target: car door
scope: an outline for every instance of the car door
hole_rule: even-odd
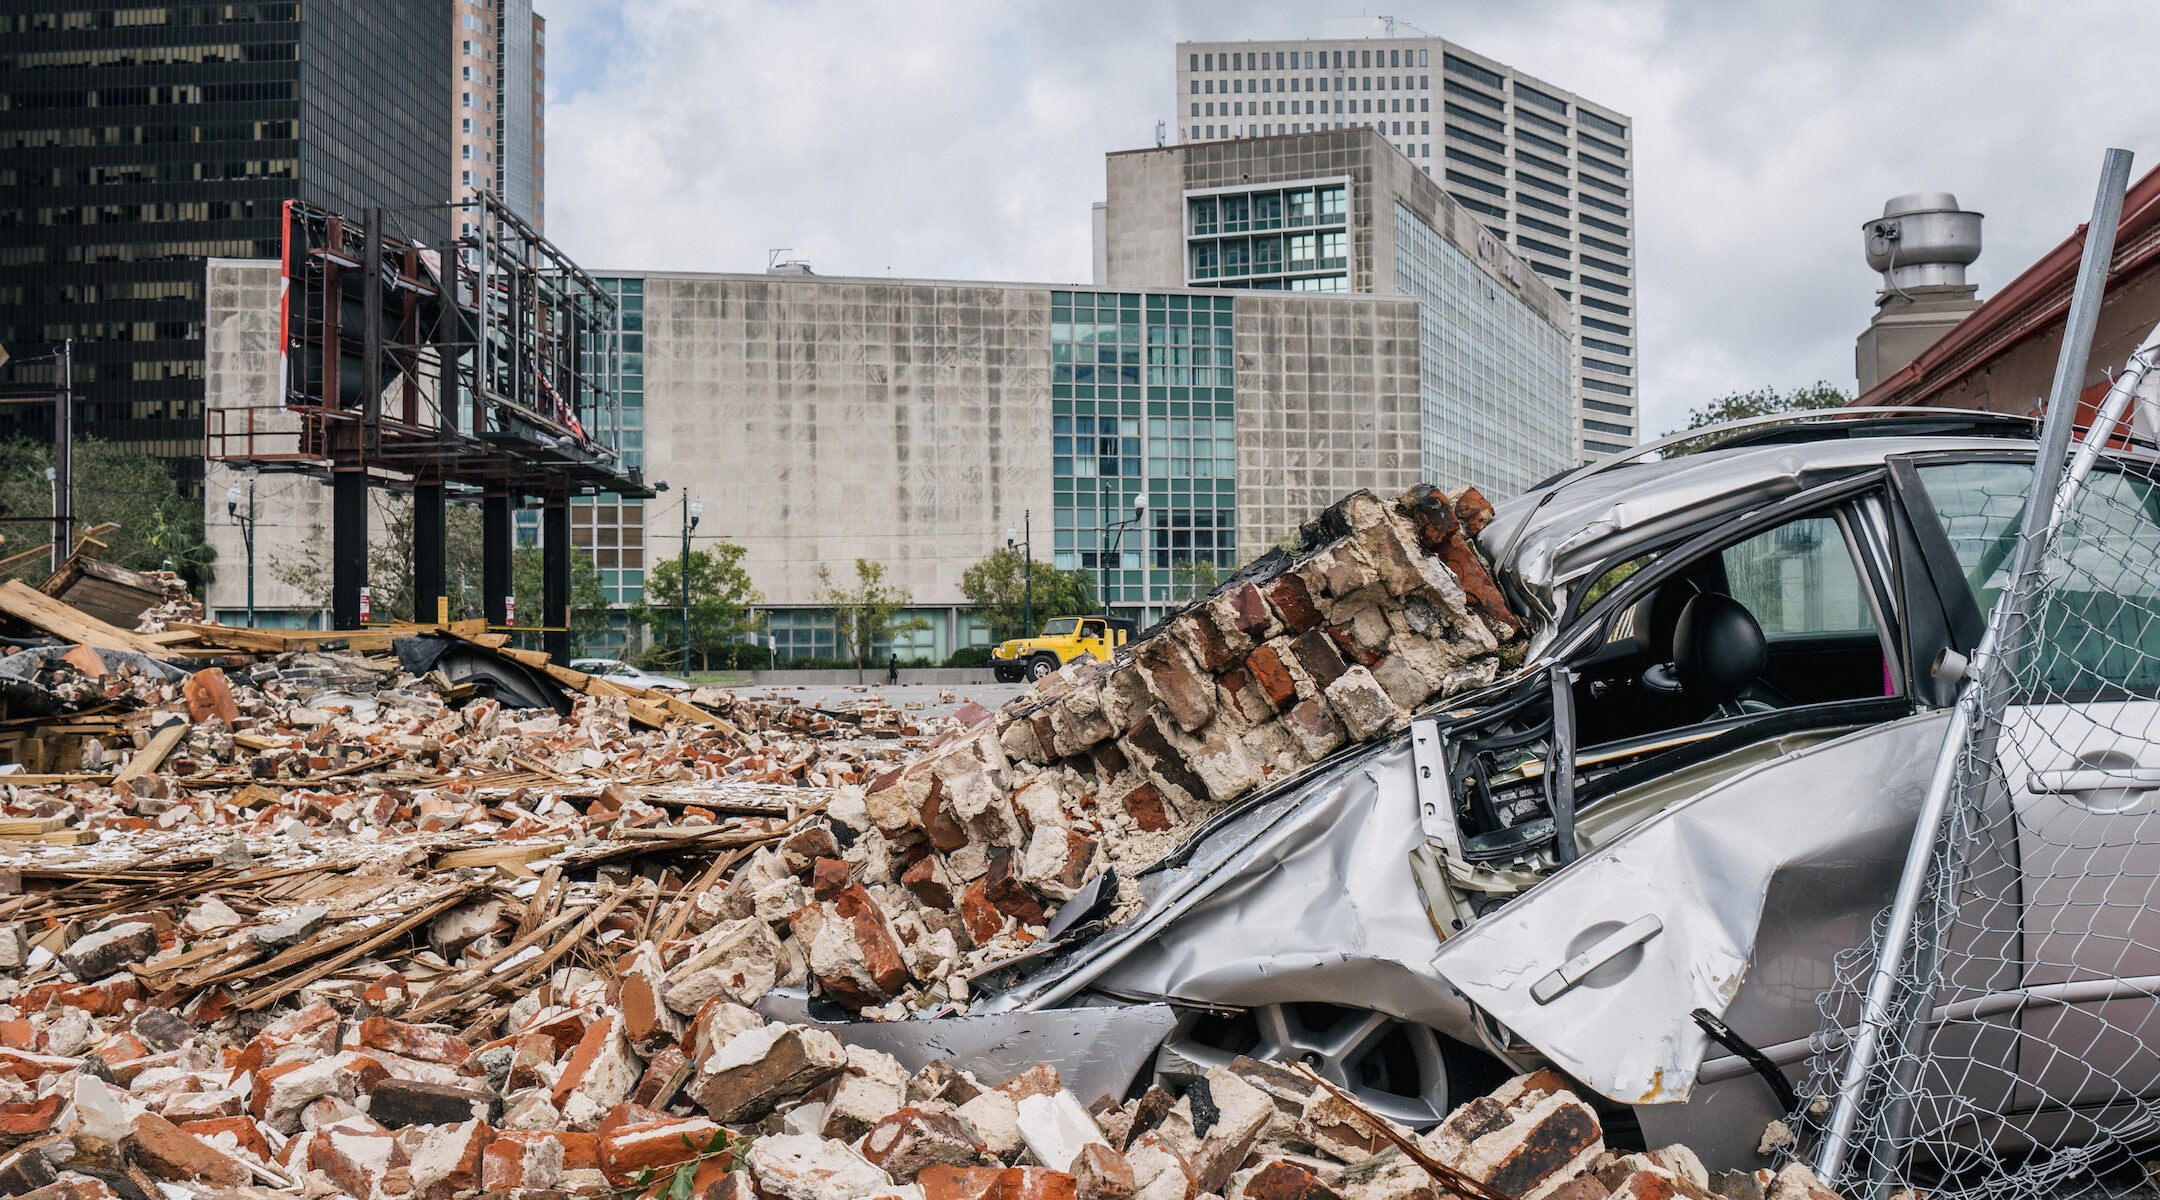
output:
[[[2031,1111],[2048,1099],[2049,1138],[2076,1120],[2061,1105],[2090,1109],[2160,1093],[2160,916],[2160,596],[2160,492],[2146,463],[2105,460],[2084,483],[2047,565],[2045,585],[1999,747],[2000,777],[2015,815],[2021,885],[2019,976],[2002,987],[2020,1014],[2024,1037],[2018,1110]],[[1979,611],[1990,609],[2004,584],[2031,477],[2030,460],[1937,458],[1917,460],[1909,473],[1939,517],[1942,545]]]
[[[1795,638],[1829,638],[1846,658],[1864,643],[1877,647],[1871,673],[1840,663],[1846,678],[1839,696],[1670,732],[1674,741],[1711,731],[1731,747],[1725,754],[1647,776],[1596,802],[1608,812],[1646,809],[1650,814],[1442,945],[1434,968],[1512,1036],[1613,1100],[1638,1106],[1688,1101],[1713,1044],[1691,1016],[1698,1009],[1720,1017],[1795,1076],[1802,1071],[1836,954],[1861,943],[1892,890],[1947,722],[1944,709],[1913,709],[1904,664],[1900,564],[1890,560],[1885,497],[1876,493],[1809,510],[1806,497],[1673,550],[1614,591],[1616,621],[1630,612],[1628,589],[1657,587],[1662,579],[1712,576],[1705,555],[1729,572],[1741,562],[1723,557],[1736,547],[1768,547],[1804,560],[1757,563],[1758,587],[1778,592],[1779,623]],[[1944,1043],[1983,1048],[2001,1064],[2016,1061],[2014,1020],[2002,1018],[1943,1029]],[[1760,1082],[1744,1078],[1749,1102],[1764,1106],[1748,1139],[1776,1112]],[[2006,1097],[2015,1074],[2004,1070],[1983,1086]],[[1592,763],[1611,752],[1581,746],[1577,759]],[[1998,930],[1978,933],[1992,952],[2007,935]],[[1601,810],[1592,807],[1578,819],[1589,830]],[[1713,1082],[1747,1074],[1727,1067]]]

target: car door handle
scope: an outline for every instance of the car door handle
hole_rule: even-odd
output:
[[[2136,767],[2103,768],[2092,767],[2068,770],[2032,772],[2028,780],[2028,791],[2037,794],[2079,794],[2114,789],[2160,789],[2160,768]]]
[[[1646,915],[1631,922],[1603,938],[1540,979],[1531,988],[1532,999],[1542,1007],[1578,985],[1593,972],[1629,950],[1644,943],[1662,931],[1662,921],[1655,915]]]

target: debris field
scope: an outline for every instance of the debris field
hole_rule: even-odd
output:
[[[1595,1108],[1550,1071],[1518,1077],[1422,1134],[1394,1127],[1308,1073],[1242,1058],[1173,1094],[1076,1096],[1049,1062],[1001,1079],[946,1060],[914,1071],[825,1027],[770,1020],[750,1007],[775,989],[799,989],[877,1022],[960,1016],[998,965],[1039,951],[1062,905],[1085,894],[1112,925],[1133,905],[1130,881],[1212,818],[1346,748],[1393,732],[1430,701],[1489,683],[1520,657],[1522,632],[1470,541],[1492,512],[1479,495],[1419,487],[1391,501],[1356,492],[1307,525],[1299,554],[1272,553],[1108,662],[1076,661],[996,711],[971,703],[934,722],[869,697],[827,710],[703,689],[687,695],[637,691],[567,669],[475,623],[323,633],[217,627],[156,580],[140,627],[128,630],[20,582],[0,586],[13,652],[0,659],[0,742],[15,760],[0,795],[0,1193],[56,1198],[600,1196],[1147,1200],[1345,1198],[1832,1200],[1802,1167],[1712,1179],[1683,1147],[1630,1156],[1607,1150]],[[72,577],[108,587],[112,571],[76,565]]]

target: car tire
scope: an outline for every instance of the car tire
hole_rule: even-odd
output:
[[[1023,676],[1022,668],[1018,665],[995,664],[992,669],[995,681],[1001,683],[1012,683],[1019,682]]]
[[[1310,1002],[1263,1005],[1233,1013],[1186,1010],[1156,1056],[1156,1078],[1179,1087],[1240,1055],[1286,1064],[1303,1063],[1375,1111],[1399,1123],[1423,1130],[1437,1124],[1463,1101],[1485,1094],[1508,1076],[1504,1067],[1487,1055],[1426,1027],[1355,1007]]]
[[[1055,653],[1042,652],[1034,655],[1027,660],[1026,675],[1029,681],[1038,681],[1055,672],[1061,666]]]

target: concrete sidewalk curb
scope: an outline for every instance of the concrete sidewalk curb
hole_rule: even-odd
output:
[[[882,685],[887,681],[884,667],[872,667],[859,674],[853,670],[765,670],[752,672],[749,686],[804,685],[822,686],[867,684]],[[902,668],[899,673],[900,683],[945,686],[988,684],[994,682],[992,671],[988,668]],[[746,686],[723,684],[719,686]]]

